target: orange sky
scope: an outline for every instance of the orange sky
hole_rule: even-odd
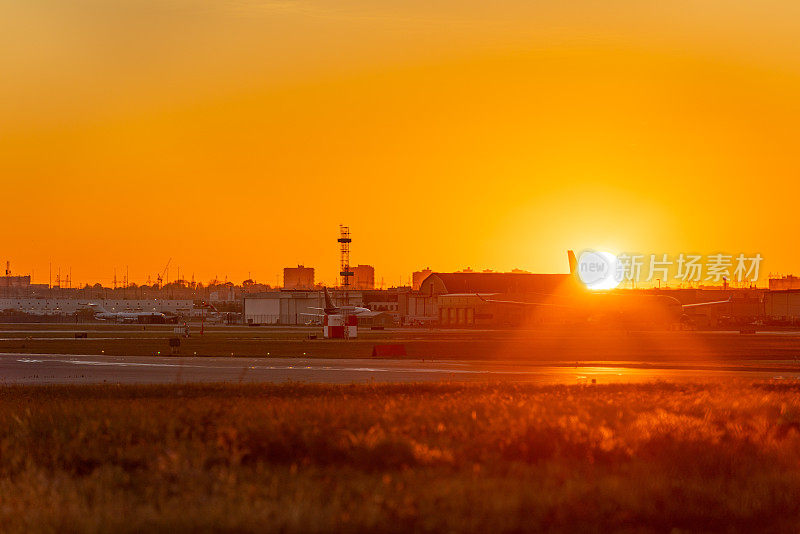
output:
[[[331,283],[338,269],[337,224],[348,223],[353,231],[353,263],[370,263],[389,286],[425,266],[448,271],[465,267],[564,272],[566,247],[649,253],[761,252],[764,272],[800,272],[800,249],[794,246],[798,185],[797,129],[800,119],[800,6],[793,1],[511,1],[498,4],[478,1],[144,0],[101,1],[11,0],[4,3],[0,26],[0,155],[4,223],[0,229],[0,258],[46,282],[48,263],[72,270],[75,281],[109,280],[128,265],[134,282],[156,275],[167,261],[204,281],[216,276],[274,283],[282,267],[299,263],[317,267],[317,278]]]

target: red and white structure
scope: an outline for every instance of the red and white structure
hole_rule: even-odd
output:
[[[357,337],[357,330],[358,318],[354,315],[326,314],[323,318],[323,337],[327,339],[348,339]]]

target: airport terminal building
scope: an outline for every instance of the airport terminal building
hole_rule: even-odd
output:
[[[0,298],[0,311],[10,310],[33,315],[59,315],[68,316],[87,309],[89,303],[98,304],[110,312],[151,312],[170,313],[178,315],[189,316],[193,308],[193,300],[157,299],[103,299],[91,300],[68,298],[55,299],[39,298]]]

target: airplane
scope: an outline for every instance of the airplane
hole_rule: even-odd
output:
[[[90,303],[88,305],[94,313],[94,317],[99,320],[109,320],[123,323],[126,322],[140,322],[157,318],[164,319],[167,317],[163,313],[154,311],[152,312],[110,312],[106,310],[100,304]]]
[[[325,308],[310,307],[310,309],[320,310],[324,313],[320,314],[303,313],[302,315],[309,315],[319,317],[325,315],[344,315],[370,317],[377,315],[382,312],[376,312],[364,307],[346,305],[344,306],[335,306],[329,293],[326,287],[323,289],[325,301]]]
[[[690,311],[704,307],[731,303],[732,299],[689,304],[683,304],[676,298],[668,295],[624,294],[610,292],[586,290],[578,279],[577,270],[578,263],[573,250],[567,250],[570,272],[574,282],[568,292],[561,293],[539,294],[549,300],[542,302],[529,302],[491,299],[476,293],[477,298],[485,302],[517,306],[545,308],[549,307],[570,310],[589,320],[600,318],[620,320],[624,322],[645,322],[649,320],[660,322],[677,323],[687,326],[691,324]],[[551,302],[555,298],[560,302]]]
[[[213,323],[224,323],[224,315],[218,311],[216,307],[212,304],[204,301],[199,305],[195,305],[192,311],[192,315],[201,318],[204,322]]]

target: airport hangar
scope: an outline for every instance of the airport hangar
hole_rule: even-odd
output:
[[[555,293],[568,294],[576,289],[574,277],[568,274],[546,274],[478,272],[466,273],[431,273],[421,284],[413,305],[431,311],[435,310],[436,321],[440,326],[451,327],[496,326],[510,326],[522,324],[529,320],[534,310],[527,307],[486,302],[478,295],[495,297],[502,294],[502,300],[525,301],[533,301],[542,300],[541,296]],[[536,315],[554,322],[562,321],[564,315],[553,309],[552,313]]]
[[[321,290],[280,290],[247,295],[243,299],[243,314],[245,325],[300,325],[321,322],[323,310],[325,304],[323,295]],[[331,290],[331,297],[336,305],[346,304],[357,306],[369,307],[371,310],[381,312],[373,316],[359,318],[359,326],[369,327],[374,326],[395,326],[397,322],[397,298],[389,295],[389,291],[369,290]]]

